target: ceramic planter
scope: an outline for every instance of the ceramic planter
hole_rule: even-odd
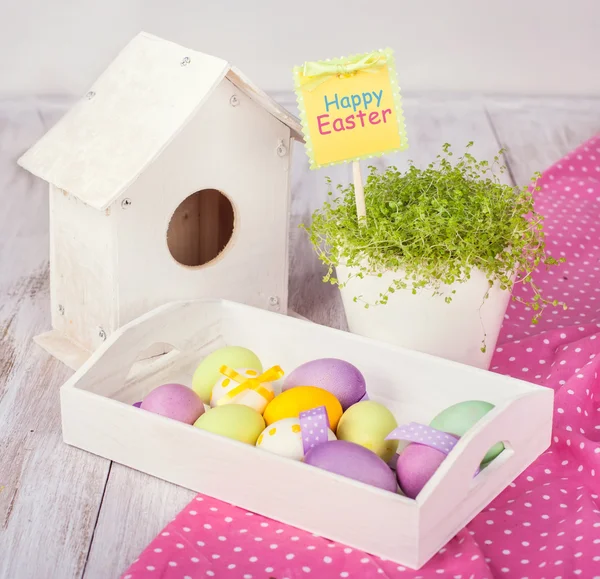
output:
[[[442,296],[432,296],[433,291],[424,289],[413,295],[411,289],[396,291],[390,298],[387,304],[366,309],[363,302],[354,302],[354,296],[362,296],[366,302],[373,303],[399,276],[398,272],[385,272],[381,278],[375,275],[366,276],[362,279],[353,278],[340,290],[350,331],[357,334],[480,368],[488,370],[510,297],[510,291],[500,289],[498,283],[491,288],[489,297],[484,303],[483,298],[489,286],[486,276],[480,270],[473,270],[467,282],[444,287]],[[342,282],[359,271],[356,267],[337,266],[337,277]],[[451,303],[447,304],[443,298],[455,289]],[[487,348],[485,354],[481,350],[484,334]]]

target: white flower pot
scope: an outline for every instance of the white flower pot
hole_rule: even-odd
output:
[[[500,289],[499,284],[492,286],[487,300],[482,301],[489,286],[486,276],[480,270],[473,270],[467,282],[444,287],[442,296],[432,296],[433,291],[422,289],[414,296],[411,289],[400,290],[391,295],[387,304],[365,308],[363,301],[354,302],[354,296],[362,296],[365,302],[373,304],[401,274],[387,272],[380,278],[375,275],[353,278],[340,290],[350,331],[357,334],[484,369],[489,367],[510,297],[510,291]],[[357,273],[359,269],[339,266],[336,273],[340,283],[348,280],[349,275]],[[485,332],[486,353],[480,351]],[[443,299],[448,295],[452,295],[452,301],[449,305]]]

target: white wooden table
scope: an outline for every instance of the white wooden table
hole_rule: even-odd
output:
[[[116,578],[169,520],[192,498],[193,493],[63,444],[61,437],[58,389],[72,371],[51,358],[31,341],[33,336],[50,328],[48,272],[48,203],[46,186],[15,166],[16,158],[66,111],[64,99],[34,99],[0,102],[0,579],[80,578]],[[446,141],[458,149],[473,139],[476,156],[489,159],[502,147],[508,147],[509,178],[523,185],[534,171],[543,169],[600,130],[600,99],[481,98],[476,96],[414,95],[404,99],[410,150],[387,161],[402,167],[410,157],[420,164],[430,162]],[[320,283],[322,271],[303,233],[297,228],[325,198],[324,175],[347,182],[350,177],[348,166],[309,172],[303,151],[297,148],[294,156],[290,290],[291,308],[314,321],[345,329],[345,320],[337,288]],[[291,94],[275,95],[289,110],[295,110]]]

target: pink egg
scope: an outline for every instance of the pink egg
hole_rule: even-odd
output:
[[[204,406],[199,396],[192,389],[181,384],[171,383],[159,386],[150,392],[144,399],[141,404],[140,408],[169,418],[189,424],[193,424],[204,412]]]
[[[368,484],[393,492],[397,491],[397,486],[394,473],[378,455],[364,447],[351,442],[339,440],[322,443],[310,449],[306,454],[304,459],[304,463]]]
[[[417,443],[410,443],[402,452],[398,457],[396,465],[396,474],[399,485],[406,496],[415,499],[419,493],[447,456],[445,453],[431,447]]]
[[[314,360],[301,365],[289,374],[283,383],[282,392],[297,386],[315,386],[328,391],[336,397],[342,405],[342,409],[345,410],[365,396],[366,392],[365,378],[355,366],[343,360],[334,358],[323,358]]]

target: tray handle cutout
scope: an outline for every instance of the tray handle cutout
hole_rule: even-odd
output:
[[[548,388],[527,393],[493,409],[462,437],[422,490],[416,500],[425,509],[439,513],[451,510],[464,501],[475,501],[479,497],[489,496],[489,500],[511,482],[530,464],[532,455],[536,456],[549,446],[551,438],[553,403],[553,391]],[[474,477],[476,472],[488,450],[498,442],[503,442],[506,448]]]
[[[77,387],[112,398],[122,391],[132,367],[140,355],[158,343],[170,344],[180,355],[200,360],[204,351],[221,338],[221,321],[223,317],[223,308],[221,300],[208,300],[176,301],[155,309],[123,326],[112,334],[108,338],[63,386],[65,388]]]

